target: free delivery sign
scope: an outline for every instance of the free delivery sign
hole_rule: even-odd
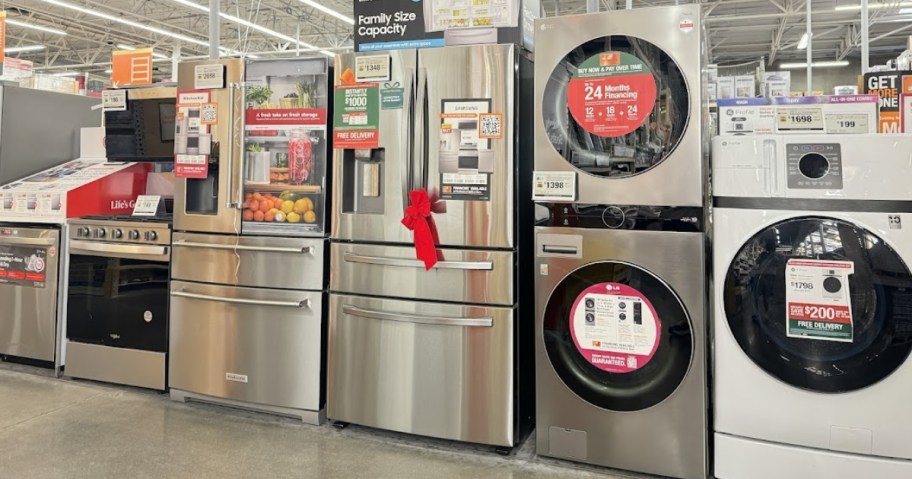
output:
[[[354,36],[355,50],[360,52],[415,48],[444,47],[443,32],[425,32],[424,8],[422,0],[356,0],[354,4],[354,13],[355,19]]]

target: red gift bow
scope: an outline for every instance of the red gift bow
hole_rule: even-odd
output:
[[[437,209],[432,204],[430,197],[425,189],[420,189],[409,192],[411,205],[406,207],[405,216],[401,221],[404,226],[413,232],[417,259],[424,262],[426,270],[430,270],[438,261],[443,259],[442,253],[437,250],[436,246],[439,241],[438,233],[431,212]]]

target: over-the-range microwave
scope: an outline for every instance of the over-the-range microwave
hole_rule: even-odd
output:
[[[108,161],[152,162],[162,162],[173,161],[174,153],[176,107],[176,87],[157,86],[126,89],[127,96],[126,109],[121,111],[105,111],[104,118],[106,154]]]

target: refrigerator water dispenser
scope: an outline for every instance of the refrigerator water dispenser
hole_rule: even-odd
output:
[[[381,149],[347,150],[343,151],[342,211],[346,213],[384,214],[384,193],[381,187],[383,182],[385,150]]]

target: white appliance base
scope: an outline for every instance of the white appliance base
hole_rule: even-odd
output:
[[[325,408],[318,411],[306,410],[252,403],[222,398],[175,389],[170,389],[170,396],[171,400],[182,402],[195,401],[238,408],[253,411],[290,417],[298,419],[305,423],[315,425],[321,425],[326,421]]]
[[[866,478],[889,479],[906,479],[912,477],[912,461],[874,456],[868,456],[779,444],[724,434],[715,433],[715,459],[714,476],[719,479],[851,479]]]

